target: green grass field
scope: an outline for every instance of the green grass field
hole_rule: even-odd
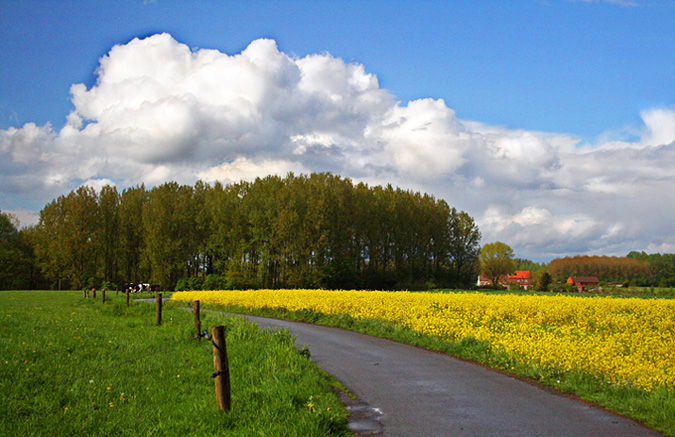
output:
[[[50,292],[0,291],[0,434],[10,436],[116,435],[172,435],[303,436],[348,435],[347,414],[326,376],[306,357],[296,351],[288,331],[264,331],[238,317],[227,317],[206,313],[202,315],[202,327],[225,325],[232,387],[232,411],[222,413],[216,404],[213,374],[213,355],[211,341],[193,338],[192,313],[170,305],[165,305],[162,326],[155,326],[155,305],[133,301],[128,308],[122,295],[102,304],[100,299],[84,299],[81,292]]]

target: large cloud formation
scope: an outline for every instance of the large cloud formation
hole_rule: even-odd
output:
[[[476,217],[486,242],[499,239],[513,246],[518,256],[542,260],[562,255],[582,253],[623,254],[630,250],[675,251],[675,239],[670,221],[675,214],[675,109],[659,108],[642,112],[643,130],[634,142],[608,141],[590,145],[570,135],[516,130],[458,119],[442,99],[419,99],[403,105],[360,65],[322,54],[296,58],[280,52],[274,40],[256,39],[242,53],[231,56],[215,50],[192,50],[164,33],[113,47],[99,62],[96,84],[89,89],[81,83],[71,87],[73,109],[58,132],[49,124],[37,126],[33,123],[0,131],[0,191],[17,206],[23,196],[43,203],[84,183],[95,186],[113,182],[120,188],[141,183],[152,185],[172,180],[190,184],[197,180],[230,182],[273,173],[328,171],[373,184],[391,184],[432,193]]]

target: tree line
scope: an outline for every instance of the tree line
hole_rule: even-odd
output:
[[[644,252],[630,252],[626,257],[606,256],[577,256],[554,259],[547,265],[513,257],[513,250],[503,242],[486,243],[479,251],[481,274],[490,280],[494,286],[502,276],[512,274],[517,270],[529,270],[535,290],[545,291],[555,286],[554,281],[564,284],[569,277],[576,276],[596,277],[601,283],[607,284],[614,283],[633,286],[656,286],[666,288],[675,286],[675,254],[648,254]]]
[[[35,255],[33,250],[32,239],[34,232],[33,228],[27,228],[19,229],[19,222],[13,215],[0,211],[0,289],[10,289],[17,290],[46,288],[47,285],[36,262]]]
[[[658,253],[652,254],[648,254],[643,251],[642,252],[632,251],[627,256],[627,258],[636,260],[646,262],[651,266],[651,276],[648,278],[652,281],[645,281],[647,286],[671,287],[675,287],[675,254],[662,254]]]
[[[85,185],[50,202],[41,210],[39,223],[30,229],[28,241],[33,263],[52,288],[79,288],[135,282],[154,282],[169,290],[179,287],[199,288],[355,288],[392,289],[440,286],[469,287],[477,275],[480,232],[472,217],[429,195],[386,186],[371,186],[328,173],[295,176],[290,172],[286,177],[270,176],[250,182],[210,185],[200,181],[193,186],[169,182],[147,190],[143,185],[124,189],[120,194],[114,186],[105,186],[99,192]]]
[[[550,262],[548,270],[552,277],[558,280],[565,280],[571,276],[596,276],[600,282],[611,283],[625,283],[638,286],[656,286],[669,287],[675,285],[675,255],[662,255],[658,254],[652,255],[640,255],[636,252],[632,252],[626,257],[594,256],[578,256],[555,259]],[[663,264],[659,270],[657,260]]]

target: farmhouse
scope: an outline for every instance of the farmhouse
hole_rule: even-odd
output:
[[[577,290],[580,292],[584,291],[589,288],[593,288],[599,286],[599,281],[597,277],[578,277],[574,276],[568,278],[567,282],[568,284],[576,286]]]
[[[511,284],[514,283],[526,289],[527,289],[533,285],[533,281],[531,277],[531,272],[526,270],[527,271],[515,271],[515,275],[503,275],[499,277],[498,282],[501,286],[507,287]],[[479,275],[477,285],[482,286],[491,285],[490,279],[483,275]]]
[[[516,271],[514,275],[509,275],[507,278],[507,283],[515,283],[522,287],[525,289],[527,289],[534,284],[532,280],[530,271]]]

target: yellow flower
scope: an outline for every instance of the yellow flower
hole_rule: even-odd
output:
[[[258,308],[265,306],[293,311],[306,309],[329,314],[346,313],[357,319],[378,319],[406,326],[422,335],[438,336],[451,341],[478,341],[518,359],[522,363],[563,372],[577,370],[603,376],[619,385],[634,385],[650,391],[660,385],[675,388],[675,375],[670,364],[675,358],[675,301],[663,299],[634,299],[605,297],[492,295],[480,293],[413,293],[407,292],[304,290],[268,290],[246,291],[198,291],[174,293],[171,300],[186,301],[199,300],[203,302]]]

